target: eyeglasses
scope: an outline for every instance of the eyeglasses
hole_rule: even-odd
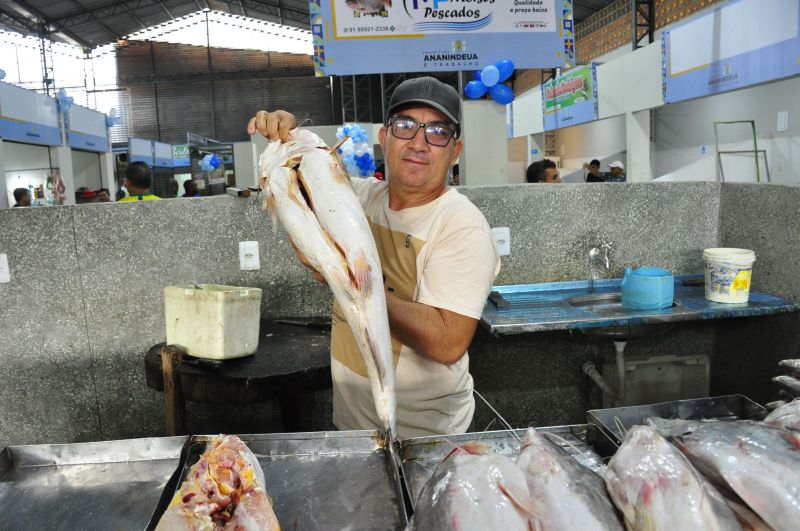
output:
[[[434,146],[443,147],[448,145],[451,139],[455,136],[456,130],[454,126],[448,124],[434,123],[420,123],[411,118],[399,117],[392,117],[389,122],[393,136],[402,139],[408,140],[415,137],[420,128],[424,127],[424,135],[427,143]]]

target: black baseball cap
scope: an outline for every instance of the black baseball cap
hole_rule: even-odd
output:
[[[456,136],[460,135],[461,100],[456,89],[432,77],[426,76],[407,80],[398,85],[392,94],[387,111],[387,117],[391,117],[396,110],[403,106],[416,103],[429,106],[440,111],[456,125]]]

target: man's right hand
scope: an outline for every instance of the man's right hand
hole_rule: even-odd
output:
[[[288,140],[289,132],[298,126],[294,115],[286,111],[278,110],[271,112],[260,110],[256,114],[249,122],[247,128],[248,134],[253,135],[258,131],[266,138],[271,141],[280,140],[285,143]]]

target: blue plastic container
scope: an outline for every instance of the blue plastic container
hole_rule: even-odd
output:
[[[625,273],[622,283],[622,304],[624,308],[639,310],[648,310],[668,308],[672,306],[674,298],[674,277],[672,273],[664,269],[645,266],[634,271],[629,267],[625,269]]]

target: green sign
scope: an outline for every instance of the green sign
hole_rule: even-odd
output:
[[[181,144],[177,145],[172,145],[172,156],[173,162],[175,166],[189,166],[190,162],[190,152],[188,144]]]
[[[553,113],[571,106],[578,103],[591,100],[593,95],[592,78],[592,65],[586,65],[574,69],[565,74],[545,83],[543,88],[544,104],[545,113]]]

